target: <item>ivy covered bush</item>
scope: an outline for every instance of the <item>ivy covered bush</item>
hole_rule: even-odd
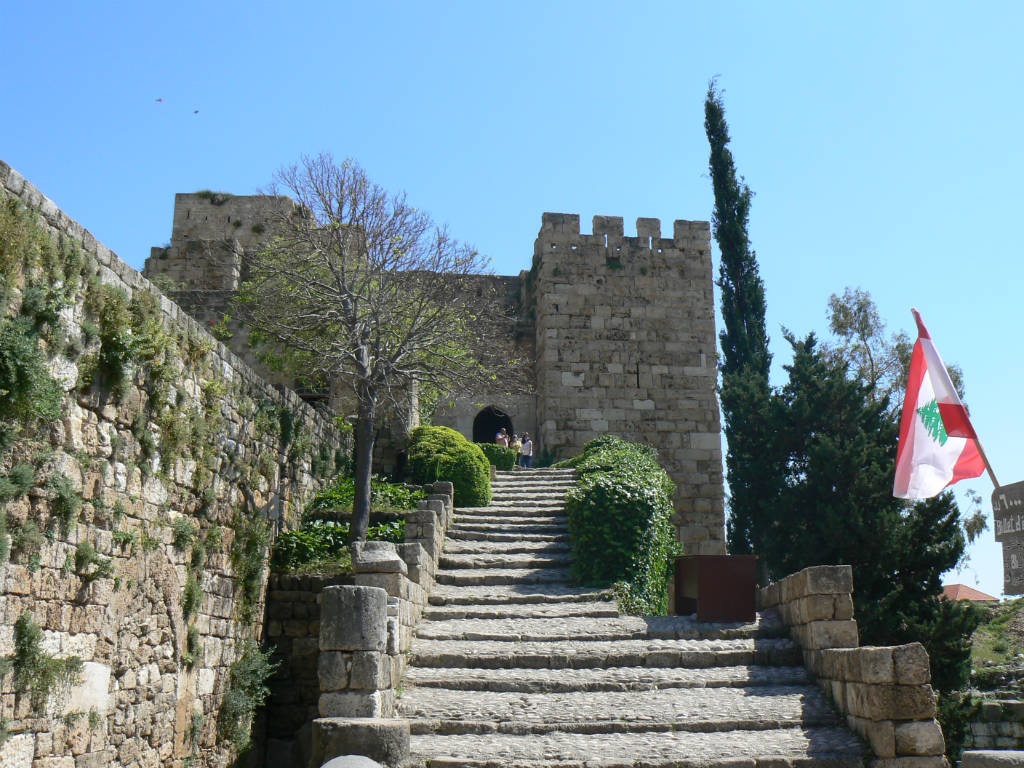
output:
[[[491,501],[490,463],[479,446],[470,442],[460,433],[448,427],[434,426],[423,426],[415,429],[411,432],[408,448],[407,473],[412,482],[422,484],[431,483],[438,480],[451,481],[454,486],[454,505],[463,507],[487,505]]]
[[[499,445],[495,443],[476,443],[481,449],[489,461],[497,470],[506,471],[511,470],[515,465],[517,453],[513,448]]]
[[[662,615],[667,611],[668,585],[674,557],[681,553],[671,522],[674,485],[658,462],[654,449],[624,440],[614,435],[605,435],[587,444],[580,456],[561,462],[559,466],[576,468],[580,479],[566,497],[573,562],[572,569],[574,579],[588,586],[614,586],[623,611],[643,615]]]
[[[315,518],[332,519],[351,514],[355,493],[353,477],[344,477],[337,479],[314,495],[306,505],[303,514],[303,520],[307,521]],[[390,482],[378,476],[373,476],[371,480],[371,508],[376,512],[399,512],[415,509],[419,500],[426,498],[427,494],[424,490],[411,488],[404,485]]]

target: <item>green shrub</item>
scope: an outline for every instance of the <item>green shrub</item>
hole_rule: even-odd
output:
[[[414,483],[424,484],[440,480],[451,481],[454,486],[455,506],[484,506],[491,501],[490,463],[478,445],[471,443],[457,431],[446,427],[425,427],[414,428],[410,437],[408,452],[407,472]]]
[[[182,612],[184,617],[188,619],[194,615],[198,611],[201,606],[204,595],[202,588],[198,580],[194,574],[189,573],[187,577],[183,590],[182,599]]]
[[[271,562],[276,569],[289,571],[302,570],[311,570],[311,566],[318,564],[343,564],[349,561],[348,537],[350,525],[348,521],[318,520],[308,520],[299,529],[279,534],[275,540]],[[368,526],[367,541],[388,541],[394,543],[404,543],[405,519],[401,519]]]
[[[228,688],[225,692],[218,715],[218,732],[220,736],[230,742],[237,752],[242,752],[250,746],[252,724],[255,711],[264,704],[270,692],[267,682],[276,670],[279,664],[269,662],[274,648],[261,651],[254,641],[248,639],[243,642],[241,654],[230,667]]]
[[[11,552],[23,557],[28,561],[30,568],[38,567],[38,562],[41,550],[45,542],[45,536],[35,520],[30,519],[25,521],[15,528],[11,535]]]
[[[21,424],[31,424],[37,421],[53,421],[59,418],[62,395],[60,389],[49,373],[47,362],[38,345],[38,338],[29,319],[22,317],[0,321],[0,419],[16,421]]]
[[[49,486],[54,493],[52,508],[53,520],[59,523],[61,534],[67,536],[76,522],[82,501],[80,496],[74,489],[70,479],[62,474],[58,474],[50,477]]]
[[[614,585],[621,607],[627,612],[655,615],[664,613],[667,608],[667,587],[674,557],[681,553],[671,524],[673,485],[667,474],[658,464],[654,450],[608,434],[588,444],[580,456],[562,463],[575,467],[580,476],[577,484],[566,496],[573,559],[572,570],[574,578],[581,583],[594,586]]]
[[[9,533],[7,524],[6,513],[0,510],[0,564],[6,563],[11,553],[11,537]]]
[[[303,519],[326,518],[338,517],[338,513],[347,514],[351,513],[355,493],[353,477],[337,479],[314,495],[304,508]],[[389,482],[375,475],[371,480],[371,508],[378,511],[391,510],[398,511],[415,509],[419,500],[426,498],[427,492],[421,489],[413,489],[403,485]]]
[[[230,557],[233,572],[235,576],[238,599],[239,617],[244,624],[251,624],[255,617],[255,610],[262,585],[261,578],[271,534],[271,527],[265,520],[258,518],[248,518],[242,514],[238,514],[234,521],[235,538]]]
[[[113,563],[111,558],[102,556],[96,552],[92,544],[87,541],[82,541],[77,545],[74,558],[74,570],[84,584],[88,584],[98,579],[109,578],[113,575]]]
[[[47,699],[54,693],[64,693],[81,681],[82,661],[76,656],[61,659],[55,658],[42,650],[42,630],[33,620],[31,614],[27,611],[19,616],[14,625],[14,654],[4,660],[0,672],[13,671],[14,688],[19,695],[28,695],[31,706],[37,715],[43,715]]]
[[[517,457],[517,452],[515,449],[493,443],[476,443],[481,449],[491,465],[492,465],[498,470],[507,471],[512,469],[515,465]]]
[[[183,551],[191,547],[196,540],[197,534],[197,528],[195,524],[187,518],[183,517],[178,517],[171,521],[170,525],[172,533],[172,543],[176,550]]]

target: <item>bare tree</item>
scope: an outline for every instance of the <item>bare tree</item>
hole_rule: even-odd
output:
[[[506,382],[501,372],[515,366],[505,342],[509,322],[488,281],[480,279],[489,261],[458,241],[422,211],[407,204],[404,194],[390,194],[371,181],[359,165],[350,159],[340,164],[323,153],[277,172],[269,194],[287,194],[296,201],[295,209],[275,223],[270,246],[250,258],[249,276],[239,296],[239,306],[249,327],[280,345],[305,376],[352,388],[357,406],[355,429],[355,495],[350,541],[364,540],[368,526],[375,425],[384,405],[397,403],[419,385],[445,393],[483,388],[498,389]]]

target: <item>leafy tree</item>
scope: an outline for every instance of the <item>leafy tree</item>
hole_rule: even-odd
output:
[[[764,471],[760,461],[768,438],[763,421],[770,394],[768,376],[771,359],[765,327],[765,298],[755,254],[750,244],[747,229],[752,192],[737,174],[728,144],[730,140],[721,97],[713,81],[709,86],[705,103],[705,127],[710,146],[709,164],[715,201],[712,223],[721,258],[718,282],[724,326],[720,333],[722,378],[720,396],[727,444],[726,469],[730,492],[728,534],[729,550],[735,553],[747,553],[761,549],[766,519],[762,501],[771,492],[772,476]]]
[[[355,492],[351,541],[365,540],[369,520],[375,427],[383,406],[400,403],[420,386],[446,391],[481,384],[496,390],[501,372],[516,365],[501,342],[498,330],[506,322],[486,280],[480,279],[488,261],[453,238],[425,213],[408,204],[404,195],[391,194],[372,182],[354,160],[338,164],[328,155],[319,155],[277,172],[270,194],[288,193],[296,202],[295,208],[272,223],[271,245],[252,256],[238,306],[250,328],[289,351],[285,359],[307,379],[315,378],[351,389],[356,405],[355,439],[356,447]]]
[[[969,638],[978,620],[971,606],[941,600],[941,575],[962,561],[968,540],[978,533],[977,526],[965,525],[952,493],[913,503],[894,498],[891,494],[898,426],[885,393],[878,394],[876,383],[861,381],[839,356],[822,351],[813,334],[800,341],[787,334],[794,356],[785,386],[773,397],[768,415],[773,441],[763,460],[781,478],[775,494],[766,502],[769,518],[764,556],[774,578],[817,564],[850,564],[854,570],[855,608],[864,644],[895,644],[919,640],[930,652],[935,687],[947,691],[966,684],[970,649]]]

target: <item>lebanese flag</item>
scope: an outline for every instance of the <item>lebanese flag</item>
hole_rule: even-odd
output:
[[[907,387],[901,419],[893,495],[898,498],[923,499],[935,496],[948,486],[963,479],[980,476],[985,469],[985,464],[978,447],[977,436],[940,356],[917,310],[912,308],[919,335],[913,350]]]

